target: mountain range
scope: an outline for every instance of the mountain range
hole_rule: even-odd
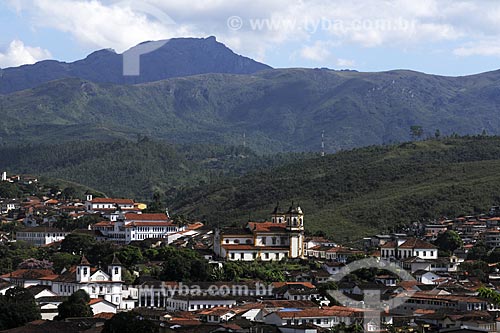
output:
[[[141,134],[175,143],[210,143],[230,145],[246,145],[260,153],[291,151],[320,151],[321,135],[324,131],[326,151],[330,152],[362,146],[406,141],[410,140],[410,126],[422,126],[423,137],[434,136],[437,130],[441,135],[486,133],[500,134],[500,71],[462,77],[444,77],[403,70],[375,73],[364,73],[323,69],[269,69],[250,74],[203,74],[132,85],[97,83],[85,79],[71,78],[52,81],[33,88],[0,96],[0,144],[55,141],[134,139]]]

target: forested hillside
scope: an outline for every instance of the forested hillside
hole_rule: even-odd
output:
[[[304,209],[306,228],[311,232],[324,231],[340,241],[390,229],[420,220],[431,220],[444,216],[454,217],[459,214],[469,214],[487,211],[492,204],[500,204],[500,137],[479,137],[450,138],[386,146],[375,146],[309,159],[296,161],[273,169],[255,173],[239,178],[185,190],[170,198],[175,210],[207,221],[212,224],[228,224],[245,222],[250,218],[256,220],[267,218],[278,200],[285,209],[293,199]]]
[[[280,154],[272,156],[259,156],[247,148],[210,145],[176,145],[150,140],[144,136],[135,141],[120,140],[107,142],[97,141],[66,142],[57,144],[12,146],[0,148],[0,169],[13,173],[32,174],[77,182],[103,192],[109,196],[129,197],[144,200],[151,199],[155,192],[169,193],[186,186],[203,185],[217,181],[225,177],[241,176],[252,170],[259,170],[283,164],[293,159],[304,158],[308,154]]]

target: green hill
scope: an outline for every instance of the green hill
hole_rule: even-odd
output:
[[[410,140],[410,127],[416,125],[424,127],[423,137],[433,136],[437,129],[442,135],[459,134],[477,134],[485,130],[490,134],[500,134],[500,118],[498,114],[500,102],[500,71],[465,77],[443,77],[408,71],[396,71],[377,73],[365,73],[312,69],[280,69],[264,71],[249,75],[206,74],[135,85],[98,84],[79,79],[67,79],[50,82],[32,89],[0,96],[0,144],[43,142],[49,144],[56,141],[135,139],[138,134],[177,143],[205,143],[237,146],[242,144],[245,133],[247,146],[260,153],[291,151],[319,151],[321,132],[325,132],[326,150],[330,152],[348,148]]]
[[[266,219],[277,201],[286,207],[292,200],[304,209],[307,229],[313,232],[322,230],[338,240],[343,241],[382,231],[420,220],[430,220],[444,216],[453,217],[457,215],[487,211],[491,205],[500,203],[500,137],[465,137],[434,140],[388,146],[373,146],[295,162],[269,170],[250,174],[240,178],[185,190],[170,198],[175,210],[203,219],[212,224],[227,224],[245,222],[249,217],[255,220]]]
[[[210,183],[226,177],[241,176],[252,170],[259,170],[283,164],[294,158],[303,158],[306,154],[277,155],[270,157],[257,155],[248,148],[210,145],[175,145],[143,138],[135,141],[120,140],[114,141],[96,141],[66,142],[50,145],[45,144],[16,146],[0,148],[0,169],[13,173],[34,174],[51,178],[62,179],[86,185],[111,196],[128,197],[145,200],[150,199],[155,192],[168,193],[184,187]]]

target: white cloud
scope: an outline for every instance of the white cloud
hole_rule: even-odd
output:
[[[451,41],[464,44],[454,52],[460,55],[473,54],[468,44],[473,42],[486,48],[490,40],[500,39],[500,2],[485,0],[388,0],[381,1],[361,0],[243,0],[236,1],[218,0],[192,0],[188,3],[183,0],[45,0],[9,0],[12,6],[18,11],[29,16],[34,27],[49,27],[71,34],[74,39],[85,45],[103,48],[111,47],[120,52],[143,41],[186,36],[202,37],[213,35],[240,53],[264,60],[267,52],[285,44],[302,44],[296,51],[304,57],[314,61],[332,56],[314,42],[327,40],[333,43],[366,47],[393,47],[397,48],[420,47],[428,48],[431,44]],[[229,29],[226,20],[232,16],[241,16],[243,26],[237,31]],[[257,29],[250,24],[257,19],[268,19],[271,24]],[[164,18],[168,14],[177,24],[167,24]],[[482,53],[497,53],[486,49]]]
[[[329,50],[330,44],[319,41],[317,41],[312,45],[308,46],[304,46],[300,51],[300,56],[305,59],[310,60],[317,62],[325,62],[332,57],[332,53]]]
[[[491,40],[483,40],[481,41],[468,43],[464,45],[453,50],[453,53],[458,56],[466,57],[471,56],[500,56],[500,41],[496,39]]]
[[[0,52],[0,67],[2,68],[13,67],[25,64],[32,64],[38,61],[46,59],[51,58],[51,55],[49,51],[38,47],[32,47],[24,45],[23,41],[17,40],[13,40],[9,45],[5,52]]]
[[[76,40],[85,45],[102,48],[112,48],[119,52],[123,51],[144,41],[166,39],[178,36],[196,34],[190,28],[188,24],[175,24],[168,15],[158,8],[139,1],[116,1],[108,4],[95,0],[32,0],[23,3],[23,10],[28,11],[32,16],[33,26],[38,27],[50,27],[71,34]]]
[[[331,50],[339,45],[333,42],[325,41],[317,41],[312,44],[302,47],[298,53],[301,58],[318,63],[319,64],[327,67],[331,67],[333,63],[334,66],[344,68],[351,68],[355,65],[355,61],[350,59],[336,58]]]
[[[337,59],[336,63],[338,67],[348,68],[352,68],[356,64],[354,60],[347,59],[343,59],[339,58],[340,59]]]

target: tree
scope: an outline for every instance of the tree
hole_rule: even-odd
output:
[[[194,251],[189,249],[177,249],[169,246],[159,249],[159,256],[160,260],[164,260],[163,267],[163,271],[160,277],[164,280],[173,281],[206,281],[209,276],[209,268],[207,260]]]
[[[59,273],[65,268],[69,269],[72,265],[77,263],[80,258],[80,256],[71,254],[69,253],[61,252],[57,252],[52,255],[51,260],[52,261],[54,270],[58,273]]]
[[[441,133],[439,129],[436,129],[435,133],[435,137],[438,141],[440,139],[441,135]]]
[[[145,211],[147,213],[164,213],[165,211],[165,206],[162,201],[162,195],[160,192],[156,191],[153,195],[153,200]]]
[[[19,269],[45,269],[49,270],[53,269],[53,264],[50,262],[46,260],[38,260],[33,258],[29,258],[20,263],[18,266]]]
[[[489,250],[485,243],[481,241],[478,241],[474,246],[467,254],[467,259],[470,260],[485,260],[487,256]]]
[[[487,299],[494,304],[498,306],[499,304],[500,306],[500,293],[492,289],[488,288],[484,286],[481,286],[478,290],[478,294],[479,296]]]
[[[68,187],[64,188],[61,194],[63,198],[67,200],[72,199],[78,196],[78,194],[77,190],[73,187]]]
[[[96,242],[93,236],[85,234],[70,234],[64,238],[61,244],[61,251],[74,254],[79,254],[88,253],[91,248],[93,247]]]
[[[0,182],[0,197],[3,198],[17,198],[21,196],[22,192],[19,187],[15,184],[7,182]]]
[[[36,303],[32,294],[26,289],[18,287],[15,287],[8,290],[4,295],[0,295],[0,330],[4,330],[21,326],[27,323],[41,318],[40,314],[40,310]]]
[[[126,312],[119,313],[113,316],[110,320],[106,321],[102,333],[139,333],[137,332],[146,333],[154,333],[158,331],[158,330],[153,322],[147,319],[145,319],[139,316],[132,311]]]
[[[127,267],[131,267],[140,263],[144,260],[141,250],[137,247],[129,245],[122,247],[117,254],[118,259]]]
[[[85,291],[80,289],[74,293],[65,301],[58,306],[58,311],[59,313],[55,320],[60,320],[73,317],[92,317],[93,313],[91,308],[89,304],[90,297]]]
[[[463,246],[463,242],[461,238],[458,233],[452,230],[449,230],[441,234],[440,233],[435,242],[435,245],[439,247],[440,250],[450,253]]]
[[[411,126],[410,127],[410,133],[413,139],[416,140],[422,137],[424,133],[423,127],[419,125],[413,125]]]

